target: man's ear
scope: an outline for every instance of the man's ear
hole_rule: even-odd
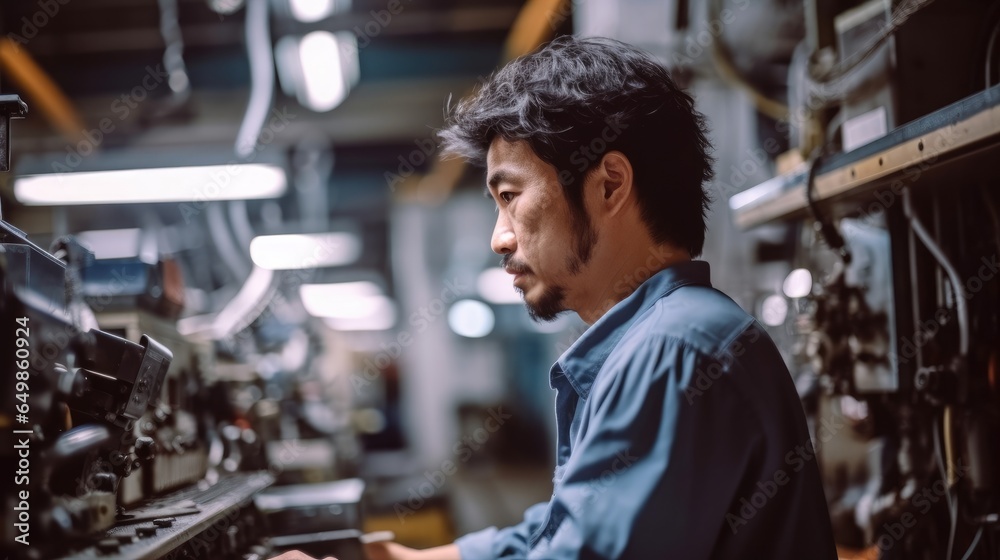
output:
[[[598,167],[600,181],[598,186],[602,199],[602,203],[606,211],[613,214],[621,211],[633,194],[633,170],[630,162],[626,156],[619,151],[615,150],[606,153]]]

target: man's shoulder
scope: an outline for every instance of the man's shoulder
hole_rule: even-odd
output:
[[[659,299],[637,318],[625,336],[633,342],[655,339],[670,340],[707,356],[719,356],[742,337],[759,329],[755,320],[727,295],[709,286],[689,285],[677,289]]]

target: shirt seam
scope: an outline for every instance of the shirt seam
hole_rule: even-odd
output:
[[[644,316],[648,315],[658,302],[664,299],[682,287],[690,285],[712,288],[710,284],[703,282],[699,279],[690,278],[686,279],[679,279],[665,287],[659,294],[654,297],[646,308],[642,309],[631,317],[632,322],[608,348],[605,352],[599,354],[598,359],[593,362],[596,369],[593,374],[593,378],[590,383],[590,387],[584,392],[577,382],[576,376],[570,374],[560,365],[560,369],[578,395],[585,401],[589,398],[593,385],[603,369],[608,357],[616,350],[621,342],[641,320]]]
[[[674,340],[680,343],[703,357],[709,358],[720,362],[719,357],[725,354],[735,341],[745,334],[749,328],[755,324],[756,320],[752,317],[748,315],[743,321],[738,328],[734,329],[732,334],[723,340],[718,350],[714,351],[710,351],[690,340],[679,336],[667,333],[650,333],[649,336],[660,336]],[[605,358],[606,359],[620,343],[632,329],[636,327],[642,317],[652,311],[653,306],[649,306],[651,307],[635,318],[636,319],[623,334]]]

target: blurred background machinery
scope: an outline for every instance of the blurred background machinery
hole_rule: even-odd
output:
[[[815,413],[818,453],[839,541],[881,558],[994,558],[997,554],[1000,394],[997,382],[998,314],[997,257],[1000,246],[1000,224],[994,159],[998,150],[996,40],[1000,11],[994,2],[872,2],[842,6],[813,21],[820,39],[790,68],[789,115],[802,115],[796,152],[779,158],[778,176],[730,197],[729,205],[738,226],[785,232],[785,258],[796,268],[760,304],[763,318],[783,340],[805,402]]]
[[[31,535],[34,557],[258,557],[290,547],[356,557],[360,532],[388,529],[412,547],[442,544],[467,531],[516,522],[526,506],[550,497],[553,435],[548,366],[586,327],[574,317],[532,324],[488,246],[493,208],[481,199],[482,173],[457,161],[439,162],[434,134],[444,107],[503,62],[561,34],[604,35],[632,43],[653,52],[692,93],[709,122],[717,163],[705,259],[713,264],[713,282],[764,323],[786,357],[811,422],[842,558],[996,558],[998,554],[998,263],[1000,230],[994,161],[998,134],[1000,4],[986,0],[494,0],[472,3],[430,0],[6,0],[0,8],[0,99],[7,115],[28,117],[7,123],[10,172],[0,176],[3,300],[3,425],[15,430],[19,371],[29,371],[31,473]],[[30,327],[32,357],[47,343],[54,350],[27,370],[15,369],[17,329]],[[20,497],[5,489],[3,552],[26,555],[10,522]],[[15,440],[3,448],[3,461],[16,464]]]

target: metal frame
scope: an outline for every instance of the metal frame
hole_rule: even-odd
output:
[[[925,171],[963,161],[967,156],[1000,153],[1000,84],[898,128],[886,136],[850,152],[836,155],[823,162],[817,171],[814,188],[814,200],[823,203],[870,193],[879,186],[901,179],[918,180]],[[802,216],[807,212],[806,187],[807,169],[800,169],[795,172],[777,177],[730,197],[730,206],[737,226],[746,229],[772,222]]]

